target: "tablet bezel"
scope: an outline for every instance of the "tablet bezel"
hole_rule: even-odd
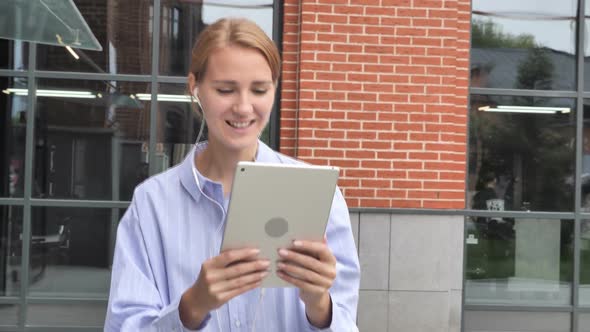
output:
[[[221,250],[233,249],[245,247],[255,247],[261,250],[260,257],[271,260],[270,273],[265,279],[261,287],[292,287],[276,275],[276,262],[279,258],[277,250],[282,247],[289,247],[294,239],[323,241],[338,181],[339,168],[332,166],[320,166],[304,164],[276,164],[256,162],[239,162],[235,170]],[[277,218],[288,220],[288,232],[280,237],[271,237],[265,230],[265,226],[274,225]]]

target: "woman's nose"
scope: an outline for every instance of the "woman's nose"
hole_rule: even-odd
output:
[[[234,112],[241,114],[245,114],[251,112],[253,109],[252,102],[250,97],[248,93],[241,93],[235,103],[233,108]]]

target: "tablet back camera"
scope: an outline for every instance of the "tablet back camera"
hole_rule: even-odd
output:
[[[286,234],[288,231],[288,223],[286,219],[279,217],[275,217],[268,220],[265,225],[265,231],[268,236],[275,238],[279,238]]]

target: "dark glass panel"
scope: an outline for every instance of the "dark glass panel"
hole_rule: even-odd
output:
[[[468,207],[475,209],[500,210],[573,211],[574,185],[575,126],[576,114],[573,100],[533,97],[472,95],[470,102],[469,165],[468,184],[469,198]]]
[[[547,306],[558,305],[570,305],[573,275],[573,244],[574,224],[572,220],[560,220],[525,218],[505,218],[467,217],[465,232],[466,249],[465,258],[465,304],[474,304]]]
[[[37,48],[37,68],[44,70],[63,71],[92,72],[117,74],[151,74],[151,49],[153,6],[153,0],[74,0],[75,5],[102,47],[102,51],[85,50],[73,48],[73,52],[77,54],[78,60],[64,47],[38,44]]]
[[[39,81],[37,92],[37,107],[35,131],[34,178],[33,197],[54,198],[116,200],[129,200],[135,186],[147,177],[147,158],[149,135],[150,91],[149,84],[131,82],[59,80],[46,79]]]
[[[206,26],[223,17],[246,17],[254,21],[272,38],[273,20],[273,0],[238,0],[218,2],[166,0],[162,0],[161,14],[160,39],[160,74],[166,75],[185,76],[189,72],[191,50],[198,33]]]
[[[47,304],[29,303],[27,306],[27,324],[36,326],[75,327],[82,329],[81,327],[93,327],[97,330],[103,328],[106,314],[107,303],[95,302],[83,302],[78,302],[63,304]]]
[[[22,41],[14,40],[0,39],[0,69],[23,70],[28,69],[28,43]]]
[[[0,296],[18,296],[20,291],[20,280],[22,275],[21,270],[21,260],[22,244],[21,237],[23,229],[23,208],[19,206],[0,206]]]
[[[27,80],[23,78],[16,78],[0,77],[0,114],[0,197],[23,197],[24,193],[25,159],[25,149],[27,110],[28,106],[27,91]]]
[[[29,295],[37,297],[57,297],[106,299],[108,295],[110,280],[111,251],[110,244],[114,236],[111,225],[111,219],[118,217],[116,209],[96,208],[74,208],[34,207],[32,215],[30,257],[29,265],[31,280],[29,286]],[[115,216],[110,215],[114,210]]]
[[[556,90],[574,90],[576,86],[575,65],[577,0],[560,1],[558,6],[555,2],[529,0],[521,1],[502,0],[498,1],[474,0],[472,6],[471,86],[485,88]]]

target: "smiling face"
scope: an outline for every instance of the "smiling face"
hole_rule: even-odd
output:
[[[206,69],[203,76],[196,84],[200,101],[208,128],[209,144],[238,153],[252,155],[256,148],[258,137],[268,122],[274,100],[276,87],[273,81],[270,67],[263,55],[256,50],[238,46],[227,46],[214,50],[208,58]]]

